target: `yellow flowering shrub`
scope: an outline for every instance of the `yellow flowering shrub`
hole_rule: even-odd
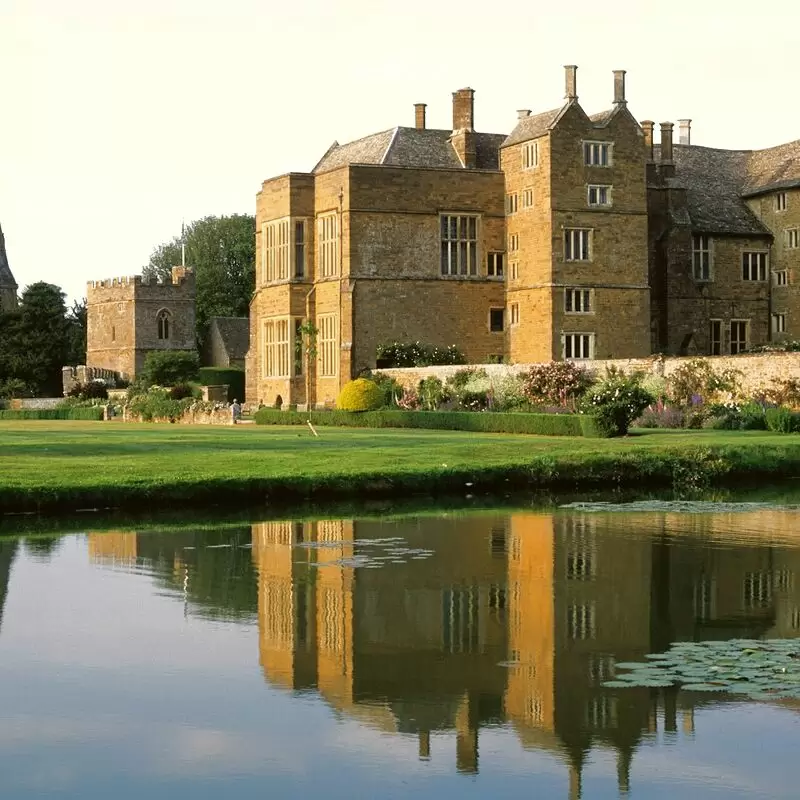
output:
[[[336,407],[341,410],[355,412],[369,411],[380,408],[383,403],[383,394],[375,382],[367,379],[361,378],[348,382],[341,390],[336,403]]]

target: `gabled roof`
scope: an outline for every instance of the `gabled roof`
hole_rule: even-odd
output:
[[[216,327],[229,359],[244,359],[249,348],[249,342],[250,334],[248,317],[211,317],[209,326]]]
[[[6,252],[4,235],[0,225],[0,288],[12,289],[16,291],[18,287],[11,271]]]
[[[686,188],[688,209],[693,229],[707,233],[762,236],[771,234],[769,230],[748,207],[742,196],[747,179],[749,163],[752,151],[723,150],[692,145],[674,145],[675,180],[673,185]],[[656,161],[660,161],[660,146],[655,146]]]
[[[563,106],[556,109],[521,118],[512,132],[504,141],[502,145],[503,147],[540,137],[546,133],[554,124],[563,111],[565,107]]]
[[[596,126],[601,127],[607,125],[619,109],[619,106],[615,106],[610,109],[605,110],[589,116],[589,118]]]
[[[342,145],[334,144],[316,165],[313,172],[319,173],[350,164],[380,164],[390,166],[449,169],[462,169],[462,164],[450,140],[453,131],[438,129],[421,129],[410,127],[397,127]],[[501,134],[474,132],[476,152],[476,169],[499,169],[499,148],[505,136]]]

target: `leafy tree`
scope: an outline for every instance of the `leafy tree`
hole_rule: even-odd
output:
[[[68,358],[66,363],[71,365],[84,364],[86,360],[87,344],[87,305],[86,298],[74,302],[67,313],[67,320],[69,328]]]
[[[59,396],[62,390],[61,369],[67,362],[69,346],[69,325],[66,318],[65,295],[58,286],[39,281],[23,290],[19,310],[0,315],[0,381],[6,384],[12,379],[16,394],[26,393],[40,395]],[[22,383],[25,387],[24,392],[19,388]]]
[[[194,269],[196,277],[196,311],[198,343],[202,346],[207,334],[210,318],[214,316],[247,316],[254,287],[255,243],[255,218],[249,214],[217,217],[211,216],[190,223],[186,228],[183,240],[186,253],[186,264]],[[155,249],[144,271],[145,276],[170,281],[172,267],[181,264],[181,236],[175,236],[172,241],[161,245]]]
[[[196,380],[199,369],[199,359],[196,353],[189,351],[152,351],[146,356],[140,378],[143,386],[174,386]]]

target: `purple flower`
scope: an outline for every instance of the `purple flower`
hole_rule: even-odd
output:
[[[691,398],[691,402],[692,406],[698,406],[703,405],[703,399],[701,395],[697,394],[693,394]]]

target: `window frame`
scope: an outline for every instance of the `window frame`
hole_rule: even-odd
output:
[[[520,320],[520,304],[517,302],[510,304],[509,311],[509,318],[510,316],[509,326],[515,326],[519,324]]]
[[[481,233],[481,215],[472,213],[444,212],[439,215],[440,273],[441,278],[462,279],[479,277],[479,265],[481,261],[480,245]],[[452,220],[456,220],[455,237],[451,237],[452,229]],[[462,219],[466,232],[466,236],[462,238]],[[474,222],[474,236],[471,235],[471,222]],[[463,263],[465,270],[461,269]]]
[[[783,287],[788,286],[788,269],[783,268],[772,271],[772,285],[776,287]]]
[[[707,283],[714,281],[713,266],[713,238],[707,234],[697,233],[692,233],[692,278],[697,283]],[[702,275],[702,265],[703,256],[705,256],[707,261],[707,276]],[[698,276],[698,257],[699,257],[701,269]]]
[[[775,197],[775,209],[776,213],[781,213],[787,210],[788,200],[787,194],[784,190],[784,192],[778,192]]]
[[[282,315],[262,318],[261,323],[262,348],[261,367],[262,379],[286,380],[292,377],[293,359],[293,352],[292,343],[294,326],[291,317]]]
[[[750,343],[750,319],[731,319],[728,327],[729,333],[729,351],[731,355],[737,355],[747,351]],[[734,340],[734,325],[744,325],[745,338],[743,346],[741,346],[741,341],[738,337]],[[734,344],[736,341],[736,350],[734,353]]]
[[[613,206],[613,185],[607,184],[587,184],[587,206],[591,208],[609,208]],[[599,199],[601,190],[605,192],[606,202],[600,202]],[[598,200],[592,203],[592,193],[594,190],[597,194]]]
[[[339,212],[335,210],[321,213],[316,216],[316,222],[317,274],[318,278],[327,279],[339,277],[341,273],[340,252],[341,245],[340,238],[341,234],[339,220]]]
[[[788,315],[786,311],[777,311],[771,313],[771,332],[774,334],[786,334],[786,319]]]
[[[318,363],[317,368],[319,378],[325,378],[338,377],[339,371],[338,314],[323,314],[317,317],[318,341]]]
[[[723,328],[722,326],[723,320],[719,318],[713,318],[709,320],[709,354],[713,356],[719,356],[723,355]],[[715,337],[715,325],[718,330],[718,337]]]
[[[575,315],[590,315],[595,313],[594,304],[594,290],[590,288],[580,287],[568,287],[564,288],[563,309],[564,314]],[[576,297],[582,298],[578,304],[574,302]],[[576,306],[583,306],[579,310]]]
[[[584,263],[593,261],[593,228],[579,227],[563,227],[562,244],[563,248],[562,259],[565,262],[582,262]],[[586,244],[585,249],[586,257],[576,258],[574,256],[576,234],[586,234]],[[585,248],[579,247],[580,253],[583,254]],[[567,245],[568,237],[570,237],[570,246]],[[567,256],[568,249],[571,255]]]
[[[522,192],[520,205],[523,210],[534,208],[535,196],[533,187],[525,187]]]
[[[785,236],[785,249],[796,249],[800,248],[800,227],[792,227],[784,230]]]
[[[596,334],[593,332],[582,332],[562,332],[561,337],[561,345],[562,359],[565,361],[590,361],[595,359],[596,341]],[[567,339],[574,337],[588,337],[588,349],[589,355],[583,355],[579,356],[571,355],[567,356]],[[575,341],[573,341],[571,350],[575,353]],[[581,340],[581,352],[584,348],[584,342]]]
[[[583,162],[585,167],[609,168],[613,166],[613,160],[614,143],[609,141],[597,140],[582,140],[582,146]],[[602,157],[600,156],[598,161],[594,161],[594,155],[603,153],[603,148],[607,148],[606,153],[606,163],[602,163]]]
[[[487,277],[497,279],[503,279],[505,274],[505,251],[488,251],[486,261],[486,271]]]
[[[539,140],[532,140],[522,144],[521,149],[521,166],[523,170],[535,169],[539,166],[540,160]]]
[[[518,213],[519,207],[519,192],[511,192],[506,194],[506,215],[512,215]]]
[[[515,260],[509,262],[509,280],[519,280],[519,261],[515,259]]]
[[[505,307],[489,307],[488,328],[490,333],[503,333],[505,330]],[[498,328],[495,323],[498,313],[499,313],[500,326]]]
[[[168,308],[160,308],[156,314],[156,328],[157,338],[159,342],[167,342],[172,340],[173,314]]]
[[[770,272],[769,265],[769,250],[743,250],[741,254],[741,278],[743,282],[752,283],[762,283],[767,281]],[[752,277],[755,273],[756,277]]]

